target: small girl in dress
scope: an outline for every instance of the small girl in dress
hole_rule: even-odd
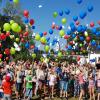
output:
[[[51,73],[49,75],[49,84],[51,91],[52,98],[54,98],[54,88],[56,80],[56,76],[53,70],[51,70]]]

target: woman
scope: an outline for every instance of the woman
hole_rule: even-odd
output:
[[[95,96],[94,91],[95,87],[94,89],[95,85],[94,80],[92,73],[90,73],[89,78],[89,88],[90,100],[92,100],[92,96],[93,96],[93,100],[95,100]]]

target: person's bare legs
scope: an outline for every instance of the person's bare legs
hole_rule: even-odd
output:
[[[95,100],[95,98],[94,87],[92,87],[92,88],[93,100]]]
[[[54,97],[54,86],[51,86],[52,96],[53,99]]]
[[[92,95],[91,97],[92,93],[92,89],[90,88],[89,87],[89,91],[90,99],[88,100],[92,100]]]
[[[79,100],[82,100],[82,96],[84,95],[84,90],[82,88],[80,92]]]
[[[98,100],[100,100],[100,93],[98,93]]]

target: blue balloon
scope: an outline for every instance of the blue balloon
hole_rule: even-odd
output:
[[[25,48],[29,49],[30,47],[30,45],[28,41],[27,43],[26,41]]]
[[[68,45],[68,50],[72,50],[72,46],[70,45]]]
[[[96,45],[96,41],[93,40],[91,43],[92,46],[95,46]]]
[[[80,39],[82,41],[84,41],[84,37],[81,36]]]
[[[97,29],[96,28],[92,28],[91,30],[93,34],[96,34],[97,33]]]
[[[66,15],[69,15],[70,14],[70,10],[68,9],[66,9],[65,12]]]
[[[32,29],[35,29],[35,26],[32,26]]]
[[[73,20],[76,22],[78,20],[78,16],[73,16]]]
[[[77,28],[78,33],[79,32],[82,32],[82,25],[79,25]]]
[[[59,26],[59,30],[62,30],[62,26]]]
[[[38,47],[35,47],[34,49],[34,53],[37,53],[38,51]]]
[[[14,0],[9,0],[11,2]]]
[[[63,16],[63,11],[60,11],[59,14],[61,16]]]
[[[70,27],[75,25],[74,24],[72,21],[70,24]]]
[[[80,18],[83,19],[86,17],[87,13],[85,11],[81,11],[79,15]]]
[[[88,29],[87,28],[86,26],[82,26],[82,32],[84,32]]]
[[[92,5],[88,5],[88,8],[87,8],[89,12],[92,12],[93,10],[93,6]]]
[[[24,21],[26,24],[29,23],[29,19],[27,18],[25,18]]]
[[[56,43],[58,42],[57,39],[54,39],[53,42]]]
[[[100,32],[98,32],[97,31],[96,36],[100,37]]]
[[[82,0],[77,0],[77,3],[80,4],[82,3]]]
[[[67,35],[71,35],[72,31],[70,30],[68,30],[67,33]]]
[[[51,34],[53,34],[53,30],[51,28],[49,31],[49,34],[53,35]]]
[[[98,50],[100,50],[100,43],[97,47]]]
[[[41,32],[39,33],[40,37],[43,37],[43,33]]]
[[[48,37],[46,38],[47,42],[50,40],[50,37]]]
[[[74,32],[76,31],[76,28],[74,24],[72,27],[71,25],[71,31]]]

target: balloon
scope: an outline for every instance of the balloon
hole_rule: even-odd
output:
[[[82,0],[77,0],[77,3],[80,4],[82,3]]]
[[[77,56],[77,61],[80,61],[80,56]]]
[[[29,32],[26,32],[23,34],[26,38],[28,36]]]
[[[96,34],[97,33],[97,29],[96,28],[92,28],[92,30],[91,30],[93,34]]]
[[[36,58],[36,54],[34,53],[32,53],[32,58],[35,59]]]
[[[73,20],[76,22],[78,20],[78,16],[73,16]]]
[[[47,44],[44,48],[47,53],[50,49],[50,48]]]
[[[67,33],[67,35],[70,35],[72,33],[71,30],[68,30]]]
[[[88,8],[87,8],[89,12],[92,12],[93,10],[93,6],[92,5],[88,5]]]
[[[39,52],[38,51],[38,47],[35,47],[34,50],[35,53]]]
[[[82,26],[80,24],[77,28],[78,33],[79,32],[82,32]]]
[[[5,23],[4,26],[3,26],[5,31],[10,31],[11,27],[9,23]]]
[[[55,29],[55,24],[52,24],[52,29]]]
[[[21,32],[21,27],[19,25],[16,31],[17,33]]]
[[[72,25],[71,27],[71,31],[74,32],[76,31],[76,29],[75,25]]]
[[[10,35],[10,39],[14,39],[14,35]]]
[[[88,41],[88,43],[91,39],[89,35],[87,38],[86,36],[86,41]]]
[[[70,10],[68,9],[66,9],[65,12],[66,15],[69,15],[70,14]]]
[[[0,34],[0,39],[3,40],[7,39],[6,38],[6,35],[3,33]]]
[[[32,26],[32,29],[35,29],[35,26]]]
[[[55,19],[58,15],[58,13],[56,12],[55,13],[54,11],[53,16]]]
[[[81,47],[84,45],[81,43],[78,45]]]
[[[3,56],[2,53],[1,55],[0,53],[0,60]]]
[[[72,38],[75,38],[76,36],[76,34],[72,34]]]
[[[6,32],[6,37],[9,37],[10,36],[10,32]]]
[[[19,3],[19,0],[13,0],[14,3],[17,4]]]
[[[40,39],[40,35],[38,34],[35,35],[35,40],[39,41]]]
[[[62,24],[66,24],[67,21],[66,18],[63,18],[62,20]]]
[[[29,49],[30,45],[28,41],[27,43],[26,41],[25,48]]]
[[[40,39],[41,43],[45,44],[47,42],[45,37],[43,37]]]
[[[58,52],[58,57],[61,58],[62,56],[62,52]]]
[[[63,16],[63,11],[60,11],[59,14],[61,16]]]
[[[44,32],[43,35],[47,35],[47,32]]]
[[[10,53],[10,49],[8,48],[6,48],[4,52],[5,52],[6,55],[9,55]]]
[[[18,31],[19,25],[17,23],[13,23],[11,26],[11,28],[15,33],[17,29]]]
[[[70,37],[68,35],[64,35],[64,39],[68,39]]]
[[[49,31],[49,34],[53,35],[51,34],[53,34],[53,30],[51,28]]]
[[[82,32],[84,32],[88,29],[87,28],[86,26],[82,26]]]
[[[83,41],[84,41],[84,37],[82,36],[80,36],[80,40]]]
[[[29,16],[29,12],[26,10],[24,10],[23,14],[26,18],[27,17]]]
[[[100,50],[100,43],[97,47],[98,50]]]
[[[10,52],[13,56],[14,55],[16,51],[15,48],[11,47]]]
[[[70,45],[68,45],[68,50],[72,50],[72,46]]]
[[[26,24],[30,21],[29,20],[28,18],[25,18],[24,21]]]
[[[88,33],[86,32],[84,32],[85,37],[89,36],[88,35]]]
[[[47,43],[50,39],[50,38],[49,36],[47,39],[46,37]]]
[[[30,25],[33,25],[34,24],[34,20],[32,19],[30,19]]]
[[[80,18],[83,19],[86,17],[87,13],[85,11],[81,11],[79,15]]]
[[[18,42],[21,40],[18,38],[15,39],[17,43]]]
[[[92,46],[95,46],[96,45],[96,41],[94,40],[92,40],[91,43]]]
[[[43,33],[41,32],[39,33],[40,37],[43,37]]]
[[[78,21],[76,21],[76,25],[79,25],[81,23]]]
[[[1,49],[2,45],[0,42],[0,47]]]
[[[98,32],[97,31],[96,36],[100,37],[100,32]]]
[[[10,23],[11,25],[16,22],[14,20],[10,20]]]
[[[94,22],[91,22],[90,25],[90,27],[94,27]]]
[[[100,21],[98,21],[99,26],[100,25]]]
[[[60,30],[59,34],[61,37],[64,36],[65,32],[64,30]]]
[[[33,49],[34,47],[34,45],[32,45],[31,44],[30,49]]]

